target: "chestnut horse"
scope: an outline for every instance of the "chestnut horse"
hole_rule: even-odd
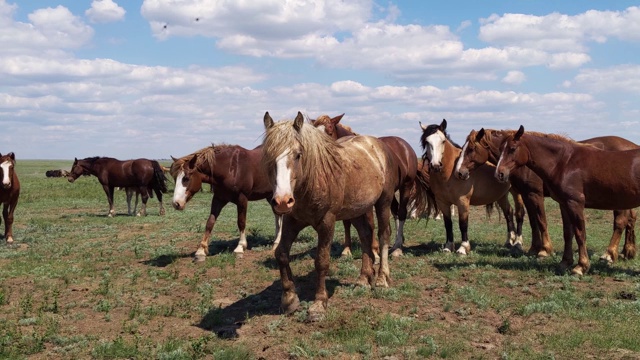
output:
[[[142,199],[142,206],[137,216],[145,216],[147,200],[153,196],[152,190],[156,193],[160,206],[159,214],[164,216],[165,212],[162,201],[162,194],[167,192],[166,178],[160,165],[156,160],[142,159],[128,160],[122,161],[114,158],[106,157],[92,157],[79,160],[75,158],[70,172],[67,178],[69,182],[73,182],[79,177],[83,175],[93,175],[97,177],[105,192],[109,203],[109,211],[108,216],[111,217],[115,215],[115,211],[113,201],[114,191],[116,187],[135,188],[140,192]]]
[[[12,227],[14,220],[14,213],[18,200],[20,192],[20,183],[15,168],[15,154],[11,152],[5,155],[0,154],[0,176],[2,183],[0,187],[0,201],[3,205],[2,217],[3,217],[5,225],[4,238],[8,245],[14,242]]]
[[[404,224],[406,220],[410,205],[418,212],[424,211],[424,206],[428,203],[424,197],[431,195],[428,186],[428,173],[426,178],[424,172],[418,170],[418,163],[417,156],[411,145],[401,138],[394,136],[386,136],[377,138],[388,146],[396,157],[395,162],[398,166],[397,171],[400,175],[400,181],[395,188],[399,193],[399,201],[394,197],[391,210],[396,223],[396,240],[391,249],[392,256],[402,256],[402,246],[404,239]],[[332,118],[324,114],[315,120],[311,120],[311,124],[324,132],[335,140],[348,136],[357,136],[350,127],[339,123],[344,114]],[[345,238],[343,255],[350,255],[351,238],[350,233],[350,220],[344,220]],[[374,238],[374,253],[376,255],[377,243]]]
[[[437,207],[443,212],[446,237],[445,251],[454,251],[454,241],[451,216],[451,205],[457,205],[459,216],[459,225],[462,241],[457,253],[465,256],[470,250],[470,245],[467,234],[469,210],[469,205],[485,205],[497,202],[502,210],[507,223],[507,239],[505,245],[520,250],[522,246],[522,224],[524,216],[524,208],[521,197],[516,192],[513,196],[518,215],[518,227],[514,227],[513,212],[507,196],[512,186],[497,181],[493,176],[495,166],[488,164],[484,164],[465,181],[458,178],[454,172],[455,163],[462,150],[450,140],[446,130],[447,123],[444,119],[440,125],[422,126],[421,145],[425,151],[423,158],[430,168],[430,184],[437,201]]]
[[[264,161],[273,190],[272,207],[276,213],[284,215],[282,239],[275,251],[283,288],[281,306],[286,313],[291,313],[300,307],[294,284],[290,264],[290,252],[292,244],[300,231],[308,226],[312,226],[318,234],[318,242],[315,266],[317,277],[315,300],[308,310],[309,320],[317,320],[325,316],[328,300],[325,279],[329,272],[330,250],[336,220],[350,219],[357,230],[362,244],[362,265],[357,284],[366,285],[388,286],[389,280],[388,249],[390,233],[391,204],[399,178],[395,158],[388,147],[377,138],[366,136],[354,136],[338,142],[323,134],[305,121],[303,115],[299,111],[294,121],[281,121],[275,124],[267,111],[264,117],[265,132],[264,139]],[[381,252],[380,266],[376,278],[373,266],[374,255],[372,249],[374,224],[372,208],[375,208]]]
[[[262,166],[262,145],[250,151],[238,145],[225,145],[208,146],[195,152],[177,159],[172,157],[173,161],[170,172],[176,182],[173,199],[173,207],[178,210],[184,210],[188,201],[200,190],[203,182],[211,185],[214,195],[211,202],[210,214],[206,224],[204,235],[195,253],[194,261],[199,262],[204,261],[208,253],[208,248],[213,228],[223,208],[230,202],[236,205],[237,211],[237,224],[240,235],[239,242],[233,253],[241,257],[248,245],[245,231],[248,202],[258,200],[271,198],[272,190],[265,171]],[[276,215],[276,237],[274,247],[279,242],[281,220]]]
[[[528,213],[532,232],[532,242],[529,253],[542,257],[552,254],[552,247],[547,228],[547,223],[544,204],[544,197],[549,195],[544,186],[542,179],[529,168],[525,166],[513,170],[510,174],[509,179],[511,185],[521,193]],[[462,179],[468,178],[470,172],[480,165],[488,161],[496,166],[500,154],[500,145],[507,136],[513,134],[516,130],[495,130],[482,128],[478,131],[472,130],[468,136],[464,145],[462,153],[456,165],[457,176]],[[625,242],[622,254],[625,258],[630,259],[634,257],[636,252],[634,228],[637,214],[632,210],[614,210],[614,228],[609,247],[601,259],[608,262],[614,262],[618,256],[617,250],[623,229],[625,230]],[[603,136],[580,141],[580,143],[590,144],[604,150],[625,150],[638,149],[637,145],[625,139],[615,136]]]
[[[563,258],[559,266],[563,272],[573,264],[572,238],[575,237],[578,248],[578,265],[572,269],[572,274],[581,275],[589,270],[590,264],[586,247],[586,236],[584,214],[584,207],[605,210],[630,209],[640,206],[640,175],[640,149],[623,151],[606,151],[593,146],[576,142],[558,135],[526,132],[521,125],[518,131],[506,137],[502,145],[502,150],[495,173],[496,179],[508,183],[512,170],[526,165],[542,179],[552,198],[559,203],[563,222],[564,247]]]

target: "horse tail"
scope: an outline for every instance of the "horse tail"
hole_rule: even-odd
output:
[[[419,167],[416,175],[410,196],[409,203],[412,207],[411,212],[415,212],[418,218],[426,217],[428,222],[429,218],[436,215],[439,211],[434,194],[430,186],[430,177],[427,169]]]
[[[167,183],[167,179],[164,172],[162,167],[157,161],[153,160],[152,159],[152,163],[154,171],[154,189],[160,190],[163,193],[167,193],[168,191]]]
[[[486,213],[487,218],[490,219],[496,206],[498,206],[497,203],[493,202],[485,205]],[[498,220],[500,220],[500,211],[498,211]]]

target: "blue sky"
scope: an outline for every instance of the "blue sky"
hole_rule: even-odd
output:
[[[460,143],[473,128],[517,128],[521,123],[529,130],[564,134],[578,140],[601,135],[620,135],[639,144],[640,86],[640,8],[631,1],[449,1],[441,2],[341,0],[294,1],[263,1],[145,0],[141,2],[110,0],[82,1],[29,0],[20,2],[0,0],[0,99],[0,153],[14,151],[19,159],[68,159],[95,156],[166,158],[181,156],[213,143],[229,143],[251,148],[261,144],[263,114],[266,110],[276,119],[293,118],[298,110],[310,116],[346,114],[342,121],[357,132],[376,136],[395,135],[407,139],[418,151],[419,125],[447,120],[452,138]]]

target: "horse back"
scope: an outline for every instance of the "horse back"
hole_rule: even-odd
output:
[[[399,137],[393,136],[386,136],[378,138],[389,147],[394,158],[400,178],[405,182],[412,182],[415,178],[417,172],[418,166],[417,156],[415,152],[408,142]]]
[[[272,190],[267,173],[262,163],[262,145],[250,150],[235,145],[226,147],[225,149],[216,155],[216,163],[214,171],[214,192],[219,196],[233,200],[240,194],[246,196],[250,201],[263,199],[270,195]]]

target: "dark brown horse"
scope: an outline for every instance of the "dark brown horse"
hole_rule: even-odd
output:
[[[640,205],[640,149],[623,151],[606,151],[591,145],[582,144],[557,135],[525,132],[521,125],[518,131],[506,137],[502,145],[502,149],[495,175],[500,181],[508,182],[511,173],[515,168],[527,166],[541,178],[548,189],[551,197],[559,203],[563,222],[564,244],[563,258],[560,264],[561,270],[565,270],[573,264],[572,240],[575,235],[579,256],[578,265],[571,270],[573,274],[582,275],[589,270],[590,264],[586,247],[586,238],[584,208],[592,208],[605,210],[632,209]]]
[[[142,199],[142,206],[138,216],[145,216],[147,200],[154,195],[151,191],[154,191],[160,204],[159,214],[164,216],[165,212],[162,201],[162,194],[168,191],[166,183],[167,180],[159,163],[155,160],[143,159],[128,160],[122,161],[114,158],[106,157],[92,157],[79,160],[75,159],[70,172],[67,178],[69,182],[73,182],[79,177],[83,175],[93,175],[97,177],[105,192],[109,203],[109,211],[108,216],[111,217],[115,215],[114,203],[113,202],[114,191],[116,187],[135,188],[140,192]]]
[[[211,202],[210,214],[206,224],[204,235],[196,251],[194,261],[200,262],[205,260],[213,228],[223,208],[230,202],[237,206],[237,224],[240,235],[239,243],[233,253],[241,256],[248,245],[245,232],[248,202],[271,198],[272,190],[266,172],[262,166],[262,145],[250,150],[237,145],[228,145],[224,144],[203,148],[193,153],[174,160],[170,171],[176,182],[173,199],[173,207],[178,210],[183,210],[188,202],[201,188],[203,182],[211,185],[214,195]],[[276,216],[276,237],[274,247],[280,240],[280,230],[281,219]]]
[[[340,142],[335,141],[304,121],[303,115],[299,112],[294,121],[282,121],[275,124],[267,112],[264,117],[265,132],[264,141],[264,161],[273,190],[272,207],[276,213],[284,215],[282,239],[274,254],[279,267],[283,289],[281,304],[284,311],[289,314],[298,308],[299,301],[293,280],[289,257],[292,244],[300,231],[308,226],[312,226],[318,234],[318,242],[315,266],[317,277],[315,300],[308,311],[310,321],[324,317],[328,301],[325,279],[329,272],[330,248],[334,233],[335,221],[350,219],[357,230],[362,244],[362,265],[358,283],[362,285],[388,286],[390,279],[388,260],[388,243],[390,235],[390,209],[399,175],[396,171],[395,157],[386,145],[376,138],[367,136],[354,136]],[[373,268],[373,254],[372,247],[374,226],[372,212],[374,207],[376,213],[381,251],[380,267],[376,275]]]
[[[454,246],[451,213],[451,204],[456,205],[459,213],[459,225],[462,242],[456,253],[463,255],[469,254],[470,248],[467,231],[469,210],[469,205],[485,205],[497,202],[502,210],[507,223],[507,239],[505,245],[511,247],[521,248],[522,237],[521,233],[524,214],[524,208],[521,197],[516,193],[512,193],[518,213],[518,227],[514,226],[513,213],[508,197],[511,185],[498,182],[493,176],[494,168],[491,164],[481,165],[468,181],[459,179],[454,172],[455,163],[461,153],[461,149],[449,139],[446,129],[447,121],[443,120],[441,124],[422,126],[421,144],[425,152],[423,156],[424,161],[429,164],[430,172],[430,184],[437,201],[437,206],[443,213],[445,229],[447,238],[444,251],[454,251]]]
[[[14,213],[18,200],[20,192],[20,183],[15,168],[15,156],[13,152],[11,152],[5,155],[0,154],[0,178],[2,182],[0,189],[0,201],[3,205],[3,210],[2,214],[5,225],[4,238],[8,244],[12,244],[14,241],[12,227],[14,220]]]
[[[532,232],[532,245],[528,253],[542,257],[552,254],[552,247],[547,228],[547,223],[544,204],[544,197],[550,195],[544,187],[543,180],[529,168],[525,166],[514,169],[510,174],[509,178],[511,185],[521,193],[528,213]],[[500,146],[507,136],[513,134],[516,130],[495,130],[483,128],[479,131],[472,130],[467,138],[456,166],[457,176],[462,179],[468,178],[470,172],[487,161],[496,165],[500,156]],[[634,210],[615,210],[614,215],[614,230],[607,250],[601,259],[610,262],[616,261],[618,254],[617,250],[623,229],[625,231],[625,244],[622,253],[624,257],[629,259],[634,257],[636,252],[634,227],[636,219],[636,214]],[[614,136],[604,136],[580,141],[581,143],[590,144],[604,150],[625,150],[638,149],[637,145],[625,139]]]
[[[399,201],[394,197],[391,210],[396,222],[396,237],[395,242],[391,249],[392,256],[402,256],[402,246],[404,239],[403,227],[407,217],[409,205],[413,202],[413,206],[419,208],[426,204],[425,197],[431,195],[428,186],[428,175],[425,177],[423,172],[418,171],[418,162],[416,153],[410,145],[404,139],[394,136],[386,136],[378,138],[391,149],[398,167],[396,170],[400,175],[396,190],[399,194]],[[348,136],[357,136],[350,127],[339,123],[344,114],[332,118],[324,114],[315,120],[311,120],[311,124],[323,131],[335,140]],[[350,220],[344,220],[345,234],[345,239],[343,255],[350,255],[351,238],[350,233]],[[374,238],[374,254],[376,254],[377,242]]]

